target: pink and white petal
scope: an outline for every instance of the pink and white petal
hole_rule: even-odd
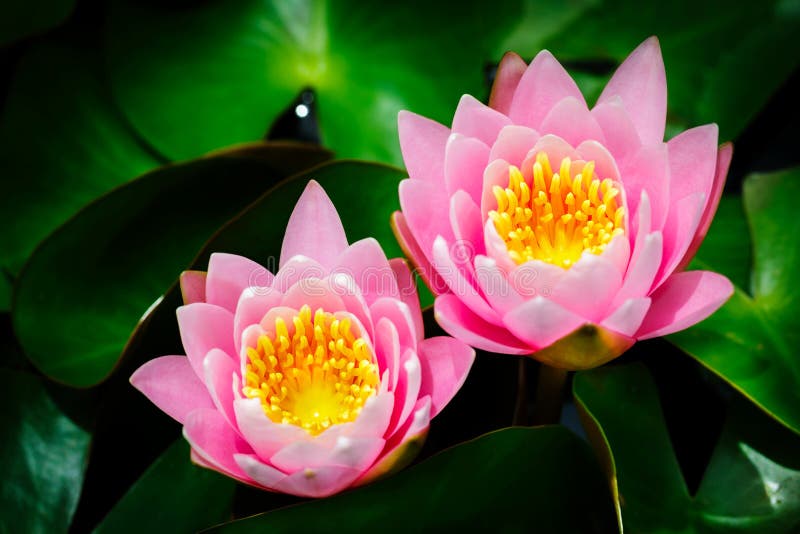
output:
[[[232,254],[214,253],[210,256],[209,263],[206,288],[206,301],[234,312],[242,292],[249,287],[270,286],[275,276],[259,264],[247,258]]]
[[[234,411],[234,387],[241,386],[241,378],[238,367],[228,355],[217,349],[212,349],[204,359],[205,384],[216,408],[225,418],[229,425],[234,429],[239,429]]]
[[[543,348],[553,343],[587,322],[585,318],[570,311],[553,301],[538,295],[509,312],[503,317],[505,325],[516,336],[532,347]]]
[[[448,334],[478,349],[499,353],[521,355],[529,354],[533,349],[504,328],[488,323],[469,309],[457,296],[450,294],[438,296],[434,304],[434,314],[437,321]]]
[[[178,422],[183,424],[189,413],[198,408],[213,408],[214,404],[204,384],[195,373],[187,357],[183,356],[163,356],[149,361],[137,369],[130,378],[130,383],[143,394],[160,409]]]
[[[511,272],[518,266],[510,257],[507,246],[498,233],[495,225],[493,221],[489,219],[484,224],[484,241],[487,255],[494,260],[501,269],[505,272]]]
[[[388,261],[396,277],[401,300],[405,303],[408,308],[411,315],[417,340],[419,341],[424,338],[424,326],[421,309],[415,282],[413,275],[406,261],[401,258],[394,258]]]
[[[494,143],[501,129],[506,126],[512,124],[511,120],[504,114],[483,104],[470,95],[464,94],[460,100],[453,119],[452,132],[477,139],[490,146]]]
[[[331,443],[343,436],[357,437],[362,436],[381,436],[385,437],[393,411],[395,403],[394,392],[382,391],[368,399],[355,421],[331,426],[315,438],[324,442]]]
[[[706,235],[719,205],[732,155],[733,149],[731,142],[719,146],[714,182],[697,230],[693,239],[683,258],[676,269],[679,271],[684,269],[695,255]]]
[[[689,195],[696,193],[703,193],[707,199],[712,190],[717,162],[718,128],[716,124],[708,124],[684,131],[672,139],[667,144],[671,178],[670,193],[673,203]]]
[[[732,283],[722,275],[713,272],[701,271],[690,271],[675,274],[668,278],[664,284],[653,293],[651,307],[636,335],[639,340],[662,336],[682,330],[701,321],[709,316],[725,303],[734,291]]]
[[[638,206],[635,213],[629,208],[628,227],[628,231],[631,242],[632,253],[629,268],[636,262],[639,254],[644,243],[645,236],[652,232],[650,201],[646,191],[643,190],[638,201]]]
[[[183,435],[200,458],[220,472],[245,480],[249,478],[236,462],[233,456],[239,454],[252,454],[254,450],[234,430],[227,422],[221,413],[214,409],[200,408],[188,414],[183,429]]]
[[[614,96],[599,104],[592,109],[591,113],[603,132],[606,141],[605,145],[616,160],[621,160],[636,152],[642,144],[636,129],[624,108],[620,96]]]
[[[318,468],[302,470],[292,474],[277,482],[273,488],[277,491],[303,497],[321,498],[335,494],[351,486],[360,475],[361,471],[343,466],[324,466]]]
[[[455,252],[462,259],[461,263],[471,262],[475,255],[485,253],[485,246],[483,236],[483,223],[480,209],[473,199],[463,191],[458,191],[451,197],[449,215],[451,225],[454,231],[456,243],[461,248]]]
[[[534,146],[530,151],[523,166],[527,168],[528,162],[532,166],[535,159],[535,155],[541,152],[545,152],[553,166],[558,166],[563,159],[567,157],[574,161],[581,159],[581,156],[573,146],[565,140],[557,135],[548,132],[543,134]]]
[[[243,291],[236,308],[236,312],[234,316],[234,342],[236,354],[240,354],[242,341],[242,336],[245,329],[249,326],[259,324],[268,311],[272,308],[280,305],[283,295],[278,291],[271,287],[251,287]]]
[[[605,139],[601,129],[590,112],[582,98],[567,97],[557,103],[544,118],[540,127],[540,131],[547,134],[554,134],[560,137],[573,146],[577,146],[582,142],[588,140],[594,140],[604,144]]]
[[[509,163],[501,159],[495,159],[484,169],[480,206],[481,220],[483,222],[487,221],[489,211],[497,210],[497,201],[493,191],[494,186],[498,186],[504,189],[509,186]]]
[[[576,150],[582,160],[587,161],[594,161],[595,165],[595,176],[601,179],[608,178],[621,185],[621,177],[615,160],[611,153],[601,144],[594,140],[588,140],[581,143],[577,146]],[[624,189],[621,193],[624,193]]]
[[[495,142],[491,147],[489,157],[489,163],[499,159],[504,160],[515,166],[520,167],[528,152],[534,147],[540,136],[537,131],[525,126],[515,125],[510,125],[503,128],[499,133]]]
[[[449,197],[443,187],[425,182],[414,180],[403,180],[399,186],[399,192],[401,208],[408,227],[420,248],[428,259],[432,261],[432,246],[437,235],[441,235],[452,242],[454,235],[445,211],[449,203]]]
[[[620,96],[628,115],[635,125],[643,145],[663,142],[666,118],[667,98],[666,76],[659,43],[657,37],[651,37],[638,46],[618,68],[599,97],[598,104],[602,104],[614,96]]]
[[[372,320],[376,322],[385,317],[394,324],[398,332],[398,338],[401,347],[411,348],[415,348],[418,340],[418,336],[415,323],[411,312],[405,303],[395,298],[382,297],[374,302],[370,307],[370,313]]]
[[[394,273],[378,241],[373,238],[365,238],[352,244],[338,257],[332,272],[337,274],[342,273],[351,277],[360,289],[365,301],[369,305],[380,297],[399,297],[399,291]]]
[[[188,270],[181,273],[179,279],[179,283],[184,304],[189,304],[197,302],[206,302],[206,283],[207,273],[203,271]]]
[[[391,225],[394,233],[405,255],[412,263],[414,267],[414,271],[418,274],[429,289],[436,295],[443,293],[448,291],[446,284],[436,272],[431,263],[426,253],[424,253],[414,237],[411,233],[404,215],[399,211],[395,211],[392,216],[391,221]]]
[[[583,103],[583,96],[572,78],[548,50],[542,50],[534,59],[525,71],[521,78],[514,94],[508,114],[514,123],[528,126],[541,131],[540,124],[556,103],[567,97],[572,97]]]
[[[289,444],[299,441],[304,441],[312,439],[311,435],[298,425],[277,423],[265,416],[260,399],[254,398],[235,399],[233,405],[238,428],[241,434],[260,458],[268,459],[279,450]]]
[[[269,464],[289,474],[309,468],[313,469],[333,465],[345,466],[361,471],[373,463],[384,447],[385,441],[379,437],[356,437],[340,436],[331,444],[322,443],[317,440],[299,441],[288,444],[275,453],[269,460]]]
[[[674,272],[678,264],[684,256],[696,233],[706,202],[705,194],[697,192],[677,201],[673,206],[664,231],[664,252],[660,268],[654,284],[653,289],[659,286],[668,276]]]
[[[419,392],[421,384],[421,367],[418,356],[415,351],[408,349],[403,354],[401,362],[399,378],[395,392],[395,408],[387,431],[387,435],[392,435],[397,429],[403,425],[412,412],[413,408],[419,397]]]
[[[370,338],[374,337],[374,323],[371,319],[368,306],[360,289],[353,278],[343,273],[331,274],[326,280],[325,280],[331,291],[341,299],[344,307],[343,309],[357,318],[368,333]]]
[[[375,336],[375,354],[381,376],[383,376],[384,371],[388,371],[389,385],[389,391],[396,391],[400,373],[400,366],[402,355],[398,332],[393,322],[386,318],[376,321]]]
[[[523,302],[523,298],[510,283],[505,272],[501,270],[495,260],[486,256],[480,255],[475,257],[476,280],[483,294],[492,308],[499,314],[503,314]]]
[[[647,297],[640,297],[626,300],[612,313],[600,323],[600,326],[624,335],[630,337],[634,335],[641,325],[650,307],[651,299]]]
[[[227,353],[233,360],[237,360],[233,335],[234,315],[226,309],[208,303],[195,303],[178,307],[177,316],[182,343],[192,366],[200,381],[204,380],[203,362],[210,349],[217,348]]]
[[[527,68],[527,64],[520,56],[513,52],[507,52],[501,60],[497,69],[489,100],[489,106],[508,116],[515,91],[521,79]]]
[[[614,300],[612,307],[620,306],[625,301],[631,298],[642,297],[649,294],[660,265],[663,252],[663,241],[661,232],[654,232],[645,236],[637,246],[637,252],[631,262],[621,288]]]
[[[622,278],[626,274],[631,256],[630,241],[626,235],[618,235],[612,239],[610,243],[606,247],[601,256],[616,266]]]
[[[322,187],[315,181],[311,179],[301,195],[289,219],[281,250],[280,263],[281,268],[294,256],[301,255],[316,259],[323,267],[330,269],[341,252],[347,247],[348,243],[340,218],[332,202]]]
[[[584,318],[586,322],[598,323],[604,317],[612,300],[619,290],[622,283],[622,277],[616,265],[604,257],[585,252],[578,262],[568,269],[555,286],[549,298],[564,308]]]
[[[635,216],[638,209],[638,203],[642,191],[646,191],[650,202],[651,214],[651,229],[660,230],[664,227],[670,207],[670,179],[667,146],[663,144],[642,146],[636,154],[619,163],[619,169],[629,208],[629,212]]]
[[[567,270],[555,265],[538,260],[530,260],[515,267],[509,276],[509,282],[516,292],[520,294],[523,299],[528,299],[539,295],[547,297],[552,294],[554,289],[561,279],[566,274]]]
[[[398,115],[398,130],[401,150],[406,168],[411,179],[420,180],[427,182],[436,187],[442,187],[444,180],[444,158],[446,143],[451,133],[450,129],[434,121],[408,111],[400,111]]]
[[[288,476],[288,475],[270,465],[266,464],[259,460],[257,456],[250,454],[235,454],[234,459],[237,464],[258,486],[266,489],[275,491],[277,484]]]
[[[421,369],[421,386],[418,394],[420,398],[430,395],[431,401],[431,418],[436,416],[450,401],[463,385],[475,359],[475,351],[464,343],[453,338],[444,336],[437,336],[425,340],[419,345],[418,352]]]
[[[272,287],[278,291],[284,293],[300,280],[307,278],[323,278],[328,274],[329,270],[318,262],[310,257],[300,255],[291,258],[283,264],[273,280]]]
[[[330,287],[327,280],[315,278],[306,278],[300,280],[288,289],[281,299],[280,307],[281,306],[298,310],[307,305],[311,308],[313,314],[319,307],[328,312],[332,312],[344,309],[344,304],[341,298]]]

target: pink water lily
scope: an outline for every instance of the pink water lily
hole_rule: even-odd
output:
[[[378,242],[370,238],[348,244],[339,216],[321,186],[311,181],[291,214],[281,251],[280,268],[275,275],[249,259],[231,254],[211,254],[207,273],[188,271],[180,279],[186,305],[176,311],[185,355],[165,356],[149,361],[133,374],[130,382],[166,413],[181,423],[195,463],[255,486],[301,496],[322,497],[376,478],[408,461],[426,434],[431,418],[439,413],[463,383],[475,357],[472,348],[450,337],[423,338],[422,317],[412,275],[403,259],[387,260]]]
[[[488,107],[466,94],[459,103],[450,128],[409,112],[399,115],[400,144],[409,175],[399,186],[401,209],[393,218],[394,232],[436,295],[435,316],[448,333],[478,348],[501,353],[527,354],[554,366],[570,369],[590,368],[616,357],[638,340],[665,335],[695,324],[719,308],[732,293],[732,284],[719,273],[683,270],[704,238],[718,204],[732,154],[731,144],[718,145],[718,128],[713,124],[693,128],[664,143],[667,98],[664,66],[657,38],[650,38],[638,47],[616,71],[591,111],[572,78],[549,52],[541,51],[528,66],[515,53],[506,54],[499,67]]]

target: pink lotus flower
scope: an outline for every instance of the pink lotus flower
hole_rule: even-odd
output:
[[[527,354],[556,367],[575,369],[594,367],[618,356],[637,340],[665,335],[691,326],[714,312],[732,293],[732,284],[721,275],[703,271],[683,272],[706,233],[717,207],[732,154],[730,143],[717,148],[718,128],[713,123],[688,130],[665,143],[666,79],[658,40],[653,37],[639,46],[620,66],[590,111],[573,79],[547,50],[540,52],[528,67],[516,54],[508,53],[500,64],[488,107],[466,94],[458,104],[451,129],[412,113],[402,111],[399,117],[400,143],[410,178],[399,184],[401,211],[394,214],[393,224],[399,240],[436,295],[435,316],[448,333],[478,348],[500,353]]]
[[[131,383],[161,409],[182,424],[184,435],[191,445],[193,462],[251,485],[301,496],[320,497],[372,480],[407,461],[426,434],[430,419],[440,412],[463,383],[475,357],[472,348],[448,336],[424,339],[421,313],[412,274],[402,259],[388,260],[375,239],[364,239],[349,246],[338,213],[319,184],[310,182],[290,217],[281,252],[280,268],[275,276],[253,261],[231,254],[212,254],[207,274],[188,271],[180,279],[186,305],[176,311],[186,356],[163,356],[146,363],[131,376]]]

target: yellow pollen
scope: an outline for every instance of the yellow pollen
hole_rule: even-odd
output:
[[[273,332],[268,331],[259,337],[255,347],[246,347],[247,361],[242,391],[247,398],[260,398],[265,413],[270,419],[278,423],[298,425],[313,435],[319,434],[330,426],[355,420],[369,397],[376,394],[380,381],[378,368],[368,344],[348,318],[337,318],[331,313],[318,309],[313,314],[309,306],[305,304],[289,324],[280,317],[276,318]]]
[[[501,238],[505,241],[511,258],[518,264],[535,259],[568,268],[578,261],[585,250],[600,255],[613,238],[624,233],[625,208],[616,204],[621,191],[610,178],[601,180],[595,176],[595,162],[572,161],[565,157],[554,174],[546,153],[540,151],[531,163],[523,164],[523,170],[511,165],[509,169],[509,182],[507,187],[494,186],[492,191],[498,206],[488,214]]]

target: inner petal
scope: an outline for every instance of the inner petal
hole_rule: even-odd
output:
[[[318,307],[314,312],[305,304],[289,323],[282,317],[276,317],[273,329],[259,336],[255,345],[246,348],[247,358],[246,371],[243,378],[242,393],[247,397],[260,399],[265,413],[270,419],[278,423],[298,425],[314,436],[333,425],[355,420],[369,397],[375,394],[379,388],[379,370],[370,345],[358,330],[358,326],[347,317],[338,318]]]
[[[595,162],[573,161],[568,157],[563,158],[555,173],[546,152],[542,151],[527,158],[521,168],[509,166],[508,187],[493,186],[492,192],[496,201],[496,208],[488,213],[498,233],[505,243],[510,257],[517,265],[532,260],[540,260],[567,269],[577,262],[585,251],[600,255],[614,237],[625,233],[625,209],[618,202],[622,187],[610,178],[600,179],[595,173]]]

